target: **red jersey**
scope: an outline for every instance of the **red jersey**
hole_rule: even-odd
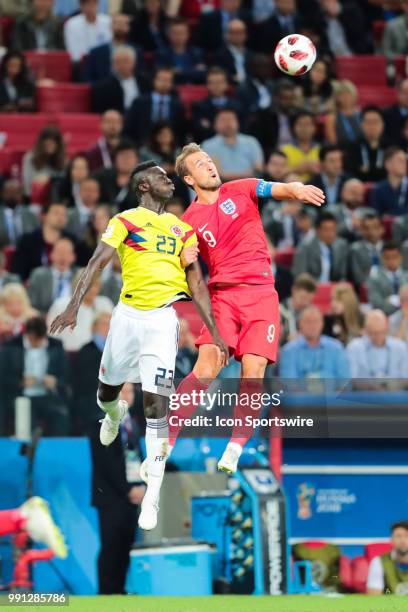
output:
[[[258,197],[256,191],[258,184],[263,181],[256,179],[243,179],[226,183],[220,187],[219,197],[215,203],[209,205],[199,204],[195,199],[181,218],[193,227],[198,238],[200,253],[209,270],[209,285],[220,283],[274,284],[274,280],[264,232],[258,208]]]

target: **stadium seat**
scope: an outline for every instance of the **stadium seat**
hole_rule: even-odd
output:
[[[207,97],[208,93],[207,87],[204,85],[190,85],[181,85],[176,88],[178,92],[182,103],[185,109],[187,117],[191,117],[191,111],[193,103],[197,101],[201,100]]]
[[[351,560],[351,572],[352,574],[351,587],[354,592],[361,593],[365,593],[368,573],[368,569],[369,565],[367,558],[363,556],[359,556]]]
[[[90,86],[87,84],[59,83],[52,86],[37,86],[37,105],[39,112],[72,113],[85,113],[90,112]]]
[[[361,108],[370,105],[375,105],[381,108],[385,108],[394,105],[397,100],[397,93],[395,88],[384,86],[362,85],[358,85],[358,94],[359,104]]]
[[[58,82],[67,82],[71,81],[72,75],[72,69],[70,55],[65,51],[26,51],[25,55],[29,67],[37,79],[41,79],[48,78]]]
[[[351,81],[356,85],[367,85],[386,86],[386,61],[384,56],[366,55],[352,56],[354,57],[344,56],[340,56],[336,58],[336,74],[338,79],[347,79]]]
[[[21,178],[21,170],[22,160],[24,155],[26,151],[26,148],[20,148],[8,148],[0,149],[0,173],[8,177],[19,179]]]
[[[53,118],[49,114],[41,113],[29,114],[19,113],[0,113],[0,133],[1,139],[0,148],[29,148],[33,145],[39,131],[45,126],[53,122]]]
[[[333,288],[338,284],[334,282],[329,282],[327,283],[319,283],[317,287],[317,291],[314,297],[313,302],[321,311],[323,314],[327,314],[330,310],[331,304],[331,296]]]
[[[12,262],[15,251],[15,247],[11,245],[4,247],[3,252],[5,256],[5,264],[6,270],[10,271],[12,266]]]
[[[372,31],[374,42],[376,47],[380,47],[380,46],[382,42],[384,31],[386,23],[384,20],[377,20],[372,22]]]
[[[69,151],[73,153],[85,150],[92,146],[100,136],[100,119],[99,115],[88,113],[60,113],[55,115],[55,119],[63,134],[65,143]]]
[[[359,288],[359,295],[358,295],[360,302],[361,303],[365,304],[368,303],[368,290],[366,284],[362,283]]]
[[[187,320],[188,324],[189,322],[190,329],[194,337],[197,338],[199,334],[203,324],[201,319],[192,302],[184,301],[181,302],[177,302],[174,306],[178,316]]]
[[[49,202],[51,193],[51,184],[50,180],[43,182],[33,181],[31,185],[31,196],[30,200],[32,204],[37,204],[42,206],[46,206]]]
[[[11,36],[14,23],[14,18],[7,16],[2,16],[0,19],[0,39],[5,47],[9,47],[11,40]]]
[[[290,248],[286,248],[288,249],[277,250],[275,256],[275,260],[276,264],[290,268],[292,264],[294,256],[295,250],[296,249]]]
[[[406,68],[407,64],[407,60],[406,56],[396,56],[394,60],[397,78],[401,79],[406,78],[407,74]]]
[[[385,215],[382,217],[382,221],[384,228],[384,238],[389,241],[392,237],[392,228],[395,218],[395,217],[389,215]]]

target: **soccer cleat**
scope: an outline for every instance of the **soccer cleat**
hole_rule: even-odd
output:
[[[241,451],[241,447],[237,444],[233,443],[229,443],[222,456],[218,463],[218,470],[224,472],[228,474],[232,474],[236,472]]]
[[[128,409],[128,403],[124,400],[119,400],[118,404],[117,417],[118,418],[112,419],[107,413],[104,418],[100,420],[101,425],[100,432],[100,440],[103,445],[108,446],[114,441],[117,436],[119,430],[119,426],[126,413]]]
[[[44,543],[58,557],[62,559],[66,558],[68,553],[62,532],[54,522],[51,516],[47,502],[40,497],[32,497],[20,507],[21,513],[26,520],[25,529],[28,533],[31,539],[35,541]]]
[[[157,525],[157,518],[159,510],[159,506],[157,502],[151,502],[145,497],[142,502],[141,506],[141,510],[138,521],[138,524],[141,529],[148,531],[154,529]]]

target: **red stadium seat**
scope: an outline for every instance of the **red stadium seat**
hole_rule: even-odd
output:
[[[352,590],[358,593],[365,593],[368,574],[368,570],[369,564],[367,558],[363,556],[359,556],[351,560],[352,584]]]
[[[395,57],[394,61],[396,72],[397,77],[400,79],[406,78],[407,74],[406,68],[407,64],[407,60],[406,56],[399,56]]]
[[[372,22],[372,32],[375,45],[378,47],[381,45],[382,40],[386,23],[384,20],[377,20]]]
[[[395,218],[395,217],[388,215],[384,215],[382,218],[382,222],[384,227],[384,232],[385,230],[384,238],[389,241],[392,237],[392,228]]]
[[[14,18],[7,16],[2,16],[0,19],[0,35],[2,43],[5,47],[9,47],[11,40],[11,36],[14,23]]]
[[[37,79],[41,79],[48,78],[58,82],[67,82],[71,81],[72,75],[72,68],[70,56],[67,51],[26,51],[25,55],[29,67]]]
[[[367,85],[386,86],[386,60],[384,56],[366,55],[360,55],[351,57],[345,56],[340,56],[336,58],[336,74],[338,79],[347,79],[353,82],[357,85]]]
[[[191,109],[194,102],[204,99],[208,96],[208,91],[206,85],[181,85],[177,87],[177,88],[181,101],[185,109],[187,117],[191,117]]]
[[[15,251],[15,247],[10,245],[5,247],[4,246],[3,252],[5,256],[5,264],[6,270],[10,271],[11,270],[12,262]]]
[[[178,316],[187,320],[188,324],[189,322],[190,329],[194,337],[197,338],[200,332],[201,328],[203,324],[201,319],[192,302],[177,302],[174,306]]]
[[[33,114],[15,113],[0,113],[0,133],[2,140],[0,147],[13,148],[29,148],[33,145],[39,131],[45,126],[53,122],[53,118],[48,114],[37,113]]]
[[[90,86],[87,84],[59,83],[52,86],[37,86],[37,104],[39,112],[71,113],[85,113],[90,112]]]
[[[31,185],[31,196],[30,200],[32,204],[37,204],[45,206],[49,203],[51,192],[51,182],[52,181],[48,180],[44,182],[33,181]]]
[[[364,106],[373,105],[383,108],[394,105],[397,100],[397,92],[395,88],[384,86],[362,85],[358,87],[358,92],[359,104],[362,109]]]
[[[84,114],[70,113],[60,113],[54,117],[63,134],[65,143],[69,151],[75,153],[86,150],[94,144],[100,136],[100,115],[85,113]]]
[[[314,297],[313,302],[321,311],[323,314],[327,314],[329,312],[331,305],[331,296],[333,288],[337,283],[330,283],[319,283],[317,287],[317,291]]]
[[[6,176],[16,178],[18,179],[21,178],[21,171],[22,159],[26,151],[26,148],[5,148],[0,150],[0,173]]]
[[[296,249],[290,248],[286,249],[284,249],[276,251],[275,258],[275,260],[276,264],[287,267],[291,267],[293,261],[295,250]]]
[[[359,297],[360,303],[368,303],[368,292],[366,284],[362,283],[359,288]]]

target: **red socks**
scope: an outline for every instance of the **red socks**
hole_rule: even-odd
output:
[[[235,405],[233,414],[235,425],[234,425],[230,441],[244,447],[246,443],[252,436],[254,430],[251,424],[246,424],[244,419],[248,416],[258,418],[262,408],[257,408],[258,404],[256,403],[263,392],[263,387],[262,382],[250,379],[242,379],[240,386],[240,391],[237,404]],[[252,397],[255,393],[257,397]]]
[[[20,509],[16,509],[6,510],[0,511],[0,536],[17,533],[23,529],[26,521],[25,517],[21,513]]]

